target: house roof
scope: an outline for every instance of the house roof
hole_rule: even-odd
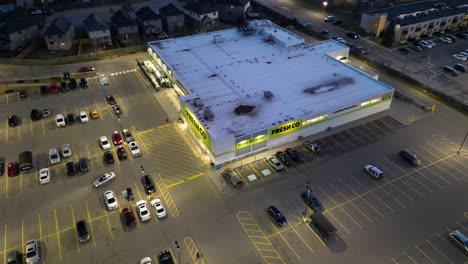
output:
[[[244,6],[251,1],[249,0],[216,0],[216,5],[221,5],[238,6]]]
[[[109,26],[108,25],[103,23],[99,20],[96,17],[94,13],[91,13],[83,22],[85,28],[87,32],[97,31],[108,30],[109,28]]]
[[[160,8],[159,11],[161,13],[165,15],[166,16],[173,16],[184,15],[184,13],[171,3],[165,6]]]
[[[0,34],[5,35],[9,35],[34,25],[36,24],[33,21],[19,18],[12,18],[7,20],[2,23],[0,23]]]
[[[145,6],[141,8],[135,13],[136,17],[137,17],[143,21],[154,20],[156,20],[160,18],[160,16],[150,8],[147,6]]]
[[[63,17],[60,16],[56,18],[50,26],[48,26],[44,34],[45,35],[65,35],[68,31],[73,25],[68,20]]]
[[[212,13],[217,11],[217,9],[211,1],[199,0],[199,1],[191,3],[189,3],[183,7],[187,10],[193,12],[197,14],[205,14]]]
[[[119,27],[132,26],[136,25],[136,22],[132,19],[128,13],[121,11],[123,10],[118,10],[111,18],[112,23],[116,26]]]

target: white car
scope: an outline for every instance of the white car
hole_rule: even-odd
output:
[[[383,172],[381,170],[374,166],[370,165],[367,165],[363,167],[364,171],[368,173],[369,175],[375,179],[381,179],[383,176]]]
[[[27,264],[38,263],[40,260],[40,253],[39,249],[38,242],[37,240],[29,240],[31,241],[27,241],[25,245],[25,260]]]
[[[458,60],[464,61],[468,60],[466,59],[468,58],[460,54],[453,54],[452,57]]]
[[[136,203],[137,209],[138,214],[141,221],[146,221],[150,220],[151,217],[150,212],[147,207],[146,202],[147,201],[141,200]]]
[[[48,168],[44,168],[39,171],[39,180],[40,184],[45,184],[50,182],[50,170]]]
[[[463,51],[459,53],[459,54],[468,58],[468,52]]]
[[[109,173],[105,173],[94,181],[93,184],[94,187],[99,187],[115,179],[116,176],[114,172],[107,172]]]
[[[439,39],[439,40],[445,43],[450,44],[452,43],[452,39],[451,39],[447,37],[442,37],[440,38]]]
[[[427,42],[433,47],[437,46],[436,45],[436,43],[434,41],[430,40],[426,40],[426,42]]]
[[[64,146],[63,144],[61,148],[62,150],[62,155],[65,159],[65,157],[70,157],[72,154],[71,148],[70,144],[64,144]]]
[[[335,17],[333,16],[328,16],[324,17],[324,19],[325,22],[330,22],[335,21]]]
[[[104,200],[108,209],[109,210],[113,210],[118,208],[118,202],[113,191],[111,190],[109,190],[104,193]]]
[[[134,141],[130,142],[129,143],[129,147],[131,152],[134,157],[141,156],[141,152],[136,142]]]
[[[276,157],[271,156],[267,158],[267,162],[277,171],[283,170],[284,168],[283,166]]]
[[[55,148],[53,148],[49,150],[49,158],[50,162],[52,165],[60,163],[61,160],[60,159],[59,153],[57,149]]]
[[[419,41],[418,45],[419,43],[419,47],[420,46],[423,48],[430,48],[428,49],[432,48],[432,46],[429,42],[422,40],[423,41]]]
[[[89,120],[88,115],[86,111],[80,111],[79,114],[79,118],[81,123],[87,123]]]
[[[55,119],[57,127],[64,127],[66,125],[64,116],[61,114],[57,114]]]
[[[110,149],[111,147],[110,143],[109,142],[109,141],[106,136],[102,136],[100,137],[99,138],[99,143],[102,149],[105,150]]]
[[[160,199],[154,199],[150,202],[158,218],[162,218],[166,216],[167,214],[165,208],[164,208]]]
[[[137,263],[140,264],[151,264],[153,263],[151,258],[150,257],[146,257],[142,259]]]

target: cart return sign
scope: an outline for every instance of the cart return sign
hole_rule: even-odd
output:
[[[286,135],[301,129],[302,127],[303,120],[302,119],[298,119],[293,121],[279,125],[275,127],[269,129],[268,135],[268,139],[270,139]]]

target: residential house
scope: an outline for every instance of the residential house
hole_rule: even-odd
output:
[[[163,26],[164,32],[165,30],[168,34],[170,33],[183,31],[185,28],[185,17],[184,13],[171,3],[159,9],[159,12],[162,19]]]
[[[102,23],[92,12],[84,21],[83,19],[84,28],[86,31],[90,40],[91,45],[96,49],[104,49],[112,47],[112,40],[110,31],[110,27],[106,24]]]
[[[425,35],[430,36],[437,32],[443,32],[448,29],[453,30],[464,26],[464,18],[467,12],[463,5],[467,0],[454,0],[443,2],[427,0],[397,6],[369,11],[362,14],[361,18],[360,27],[364,29],[366,33],[372,34],[378,37],[390,24],[391,20],[395,22],[395,41],[405,43],[410,39],[418,39]]]
[[[6,13],[14,12],[16,9],[16,1],[14,0],[0,0],[0,17],[4,17]]]
[[[139,44],[140,42],[138,28],[137,24],[133,18],[127,13],[119,9],[111,18],[112,30],[113,36],[119,44],[128,45],[132,45]]]
[[[192,25],[194,27],[200,31],[205,31],[217,25],[218,23],[218,11],[214,4],[213,0],[199,0],[193,3],[189,3],[184,6],[184,10],[185,14],[189,17]]]
[[[141,8],[135,13],[137,22],[142,39],[147,40],[158,39],[162,32],[162,20],[160,16],[150,8],[147,6]]]
[[[215,0],[215,6],[218,11],[219,19],[225,21],[242,23],[246,19],[246,15],[250,13],[251,5],[250,0]]]
[[[59,16],[53,21],[51,25],[49,25],[43,35],[49,51],[53,51],[70,50],[72,46],[75,35],[75,29],[71,22],[63,17]]]
[[[0,50],[5,51],[17,51],[22,49],[26,47],[35,40],[39,38],[40,34],[37,25],[33,21],[25,19],[19,18],[11,18],[0,23]]]

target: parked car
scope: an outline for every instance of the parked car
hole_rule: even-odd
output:
[[[134,141],[134,138],[130,131],[127,129],[123,129],[122,132],[123,133],[123,137],[127,143],[132,142],[130,141]]]
[[[51,116],[51,113],[49,109],[43,109],[42,112],[42,116],[43,118],[47,118]]]
[[[462,72],[466,72],[464,73],[468,72],[468,67],[462,64],[458,64],[460,63],[456,64],[455,63],[454,69]]]
[[[335,17],[333,16],[326,16],[325,18],[324,16],[324,21],[327,22],[331,22],[335,21]]]
[[[100,137],[99,138],[99,143],[101,147],[103,150],[107,150],[111,148],[111,146],[106,136],[102,136]]]
[[[39,262],[41,257],[40,254],[39,245],[37,240],[29,240],[31,241],[27,241],[25,245],[25,259],[26,263],[30,264]]]
[[[150,203],[154,210],[156,215],[158,218],[162,218],[166,216],[167,214],[165,209],[160,199],[152,199]]]
[[[410,46],[409,48],[417,52],[420,52],[424,49],[420,46],[418,45],[416,46]]]
[[[79,86],[82,88],[87,88],[89,87],[88,80],[87,82],[86,78],[80,78]]]
[[[61,114],[57,114],[55,119],[56,123],[56,126],[59,127],[64,127],[66,124],[64,116]]]
[[[85,67],[80,67],[78,70],[78,72],[83,73],[87,72],[91,72],[95,71],[95,68],[90,66],[83,66]]]
[[[133,226],[137,224],[136,218],[131,208],[129,207],[127,207],[123,209],[122,212],[123,219],[126,226],[129,227]]]
[[[154,185],[153,181],[149,175],[143,175],[141,179],[143,186],[145,190],[145,193],[148,194],[155,193],[156,191],[155,185]]]
[[[273,167],[272,168],[276,170],[277,171],[283,170],[284,168],[283,166],[276,157],[272,156],[271,156],[266,159],[268,163],[269,164]]]
[[[303,162],[304,160],[303,154],[297,150],[291,148],[287,148],[285,151],[286,154],[295,162]]]
[[[468,237],[458,230],[454,230],[454,231],[448,233],[448,239],[457,246],[466,254],[468,254]]]
[[[65,121],[66,124],[69,125],[74,125],[76,122],[76,117],[74,113],[69,113],[66,118]]]
[[[90,235],[87,224],[85,220],[79,220],[76,224],[76,228],[78,235],[79,242],[83,243],[87,243],[90,239]]]
[[[433,47],[437,46],[435,42],[431,40],[424,40],[427,42]]]
[[[49,87],[51,95],[52,94],[57,94],[59,91],[59,86],[55,83],[51,83]]]
[[[39,183],[41,184],[45,184],[50,182],[50,170],[48,168],[44,168],[39,171]]]
[[[112,107],[114,111],[114,113],[118,116],[120,116],[122,113],[122,111],[119,105],[118,104],[114,104],[113,106],[112,104]]]
[[[363,54],[367,54],[369,53],[369,49],[359,46],[358,46],[354,48],[358,53]]]
[[[112,190],[107,190],[109,191],[104,192],[104,199],[106,206],[108,210],[113,210],[118,208],[118,202],[114,193]]]
[[[468,60],[467,59],[467,57],[466,57],[461,54],[454,54],[451,56],[457,60],[464,61]]]
[[[115,161],[114,157],[111,151],[105,151],[103,154],[103,159],[106,164],[113,164]]]
[[[136,203],[137,212],[141,221],[147,221],[151,219],[151,215],[150,212],[147,207],[146,202],[145,200],[141,200]]]
[[[17,162],[9,162],[7,166],[7,173],[9,177],[13,177],[19,175],[19,163]]]
[[[64,81],[63,80],[60,84],[60,91],[63,92],[68,92],[69,90],[69,88],[66,82]]]
[[[129,147],[131,151],[133,157],[136,157],[141,156],[141,152],[136,142],[137,141],[133,141],[129,142]]]
[[[289,156],[285,153],[281,151],[279,151],[276,153],[276,157],[282,161],[286,166],[292,166],[293,164],[293,162]]]
[[[418,45],[425,49],[429,49],[433,47],[432,46],[429,42],[422,40],[421,39],[418,43]]]
[[[12,115],[8,116],[8,125],[11,127],[15,127],[19,125],[20,124],[20,120],[18,116],[16,115]]]
[[[324,207],[323,206],[317,197],[310,192],[310,190],[308,194],[308,191],[304,191],[301,195],[302,200],[310,207],[312,208],[314,212],[322,212],[324,211]]]
[[[444,69],[444,72],[449,74],[455,77],[459,75],[458,71],[453,68],[449,66],[444,66],[443,71]]]
[[[74,90],[75,90],[79,87],[78,86],[77,82],[75,78],[71,78],[69,81],[68,85],[69,89]]]
[[[308,141],[303,144],[306,149],[315,154],[317,154],[321,152],[322,150],[320,146],[318,144],[313,142]]]
[[[77,170],[80,172],[85,172],[89,171],[89,164],[88,159],[83,157],[84,158],[80,158],[77,164]]]
[[[7,264],[22,264],[23,262],[23,257],[20,251],[15,250],[10,252],[9,252],[6,258]]]
[[[27,98],[29,94],[28,90],[20,90],[19,93],[19,98],[23,98],[21,99]]]
[[[234,170],[230,169],[226,169],[225,171],[221,173],[222,176],[228,184],[235,188],[239,189],[242,188],[244,183],[240,177]]]
[[[411,52],[409,48],[403,47],[398,49],[401,53],[408,55],[406,54],[410,54],[410,52]]]
[[[80,111],[79,114],[79,118],[81,123],[87,123],[89,120],[88,116],[86,112],[87,111]]]
[[[65,168],[66,166],[66,172],[67,176],[74,176],[76,173],[76,167],[74,162],[70,161],[71,162],[67,162]]]
[[[56,148],[53,148],[49,149],[49,158],[50,162],[52,165],[60,163],[61,160],[59,154],[58,150]]]
[[[280,227],[285,226],[287,223],[286,217],[273,205],[267,208],[267,210],[268,215],[269,215],[276,224]]]
[[[65,157],[70,157],[72,154],[71,148],[70,144],[65,144],[61,146],[62,153],[62,157],[67,158]]]
[[[100,117],[99,113],[97,109],[92,109],[90,112],[90,116],[92,119],[96,119]]]
[[[113,96],[112,95],[108,95],[107,97],[106,95],[106,100],[109,105],[113,105],[117,104],[117,102]]]
[[[95,187],[99,187],[106,184],[115,179],[116,176],[114,172],[107,172],[109,173],[105,173],[99,177],[93,182],[93,186]]]
[[[371,165],[367,165],[363,168],[365,172],[375,179],[382,179],[383,177],[383,172],[378,168],[374,166]]]
[[[158,256],[158,260],[160,264],[175,264],[175,262],[173,257],[170,251],[166,250],[165,250],[161,252],[160,253]]]
[[[32,109],[31,112],[30,117],[32,121],[37,121],[41,119],[42,117],[42,112],[37,109]]]
[[[439,39],[440,41],[445,43],[450,44],[453,42],[451,38],[445,37],[440,37]]]
[[[414,153],[407,149],[403,149],[399,152],[399,156],[403,159],[405,160],[413,166],[417,166],[420,165],[420,161]]]
[[[126,160],[127,158],[127,154],[124,147],[121,145],[119,146],[118,146],[116,151],[118,159],[121,160]]]
[[[114,131],[112,134],[112,139],[115,146],[118,146],[122,144],[123,143],[122,138],[119,132],[118,131]]]
[[[351,32],[347,32],[347,36],[353,39],[359,39],[360,37],[356,32],[350,31]]]

